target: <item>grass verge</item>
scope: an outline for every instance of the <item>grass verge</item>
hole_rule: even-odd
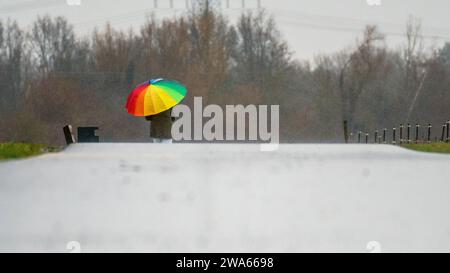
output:
[[[424,144],[405,144],[401,146],[403,147],[418,151],[426,152],[441,153],[450,153],[450,143],[438,142],[434,142],[436,143]]]
[[[0,160],[13,159],[39,155],[40,154],[48,152],[55,152],[60,149],[53,147],[48,147],[44,145],[40,144],[24,143],[19,143],[9,142],[7,143],[0,143]]]

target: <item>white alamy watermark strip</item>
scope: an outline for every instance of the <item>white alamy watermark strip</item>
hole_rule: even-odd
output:
[[[370,253],[380,253],[382,252],[381,245],[378,241],[371,241],[367,243],[366,248]]]
[[[66,245],[66,249],[70,251],[70,253],[81,253],[81,246],[80,242],[76,241],[68,241]]]
[[[270,116],[269,114],[269,105],[226,105],[224,110],[221,106],[213,104],[203,107],[202,97],[194,97],[193,114],[190,108],[186,105],[179,104],[172,109],[172,116],[177,119],[172,126],[172,138],[177,141],[263,141],[265,146],[260,150],[265,151],[276,150],[279,143],[279,105],[270,105]]]
[[[381,6],[381,0],[366,0],[367,5],[372,6]]]

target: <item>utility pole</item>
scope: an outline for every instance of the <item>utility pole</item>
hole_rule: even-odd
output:
[[[216,7],[216,8],[220,8],[221,4],[221,0],[191,0],[196,3],[197,3],[200,8],[200,10],[204,12],[205,15],[212,9]],[[227,7],[229,6],[229,2],[227,0]],[[192,6],[196,5],[193,2]]]

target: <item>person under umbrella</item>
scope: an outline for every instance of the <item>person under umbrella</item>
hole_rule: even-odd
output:
[[[142,83],[135,88],[128,97],[126,105],[126,108],[129,113],[135,116],[144,117],[150,122],[150,135],[153,139],[154,143],[172,143],[171,129],[173,120],[171,116],[171,109],[182,101],[186,95],[187,91],[186,87],[176,81],[160,78]]]
[[[154,143],[172,143],[172,139],[171,130],[172,124],[175,118],[171,117],[171,108],[158,114],[146,116],[145,119],[150,122],[150,136],[153,140]]]

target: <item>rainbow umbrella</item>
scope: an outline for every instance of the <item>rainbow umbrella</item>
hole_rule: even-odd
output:
[[[128,113],[137,116],[147,116],[154,115],[169,109],[181,102],[187,93],[186,87],[176,81],[160,78],[147,81],[137,86],[128,97],[126,105]]]

